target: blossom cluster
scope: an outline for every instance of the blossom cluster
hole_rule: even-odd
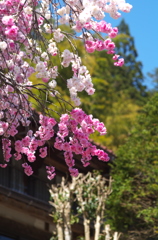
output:
[[[45,83],[54,81],[50,84],[51,88],[55,88],[57,84],[56,79],[59,74],[58,71],[58,67],[53,65],[50,58],[58,55],[62,57],[62,66],[68,67],[71,62],[73,74],[67,85],[70,91],[70,97],[76,106],[82,104],[76,93],[85,90],[90,96],[96,91],[93,87],[92,81],[86,66],[83,66],[80,58],[72,51],[71,53],[67,48],[62,52],[59,51],[58,44],[66,38],[73,37],[78,37],[78,32],[83,31],[84,34],[79,38],[84,40],[86,51],[90,53],[97,51],[101,51],[106,50],[108,54],[115,54],[113,57],[115,67],[124,65],[124,60],[118,56],[116,60],[115,53],[115,45],[111,38],[115,38],[118,33],[118,29],[115,27],[113,28],[110,23],[104,22],[105,13],[109,13],[111,17],[116,18],[121,17],[119,11],[128,12],[131,10],[132,6],[123,0],[102,0],[98,2],[94,0],[89,3],[89,0],[75,1],[65,1],[61,4],[56,6],[53,1],[45,0],[41,1],[33,0],[24,0],[4,1],[0,1],[0,20],[1,24],[0,31],[0,36],[3,41],[0,40],[0,65],[1,69],[5,69],[6,77],[14,81],[14,85],[19,89],[19,85],[26,88],[32,84],[29,79],[32,73],[36,73],[36,77],[40,79]],[[73,36],[61,31],[59,25],[52,24],[51,19],[56,17],[59,19],[59,23],[65,24],[71,22],[72,29],[76,31]],[[93,32],[108,34],[106,40],[93,38]],[[35,39],[44,38],[43,33],[47,34],[47,38],[45,38],[45,46]],[[36,36],[36,31],[39,34]]]
[[[4,164],[0,167],[7,167],[6,163],[8,163],[13,156],[16,161],[22,160],[27,158],[27,162],[25,161],[22,165],[25,173],[29,176],[33,174],[32,166],[28,165],[36,160],[36,154],[38,151],[40,158],[45,158],[47,155],[47,141],[51,140],[56,133],[54,148],[64,152],[65,161],[67,165],[72,176],[78,176],[78,170],[74,168],[75,164],[74,154],[77,155],[81,155],[81,161],[84,167],[88,166],[93,156],[97,156],[99,160],[106,161],[110,160],[107,153],[102,150],[96,148],[95,144],[92,144],[88,136],[96,131],[97,131],[102,135],[106,134],[106,129],[103,123],[96,119],[91,116],[93,115],[87,115],[82,109],[76,108],[71,111],[71,114],[65,114],[61,115],[60,120],[58,124],[58,131],[55,133],[54,127],[57,123],[54,118],[51,118],[46,116],[40,115],[40,119],[39,121],[40,125],[36,131],[29,130],[26,136],[21,139],[14,142],[14,147],[15,153],[11,155],[11,141],[7,138],[2,138],[2,145],[4,160]],[[51,166],[47,166],[47,170],[48,178],[52,180],[55,175],[55,168]]]
[[[84,167],[88,166],[90,163],[91,158],[92,160],[92,156],[97,156],[99,160],[106,161],[110,160],[107,154],[107,153],[102,150],[96,148],[96,146],[90,142],[89,135],[97,131],[102,135],[106,134],[106,129],[103,123],[99,121],[99,120],[92,117],[92,115],[87,115],[82,109],[76,108],[71,111],[70,115],[67,114],[63,114],[60,119],[60,121],[58,125],[59,126],[59,130],[57,133],[57,138],[56,136],[54,147],[59,150],[64,151],[65,162],[69,168],[70,173],[73,177],[74,176],[78,175],[78,170],[74,168],[75,164],[74,155],[81,155],[81,161]]]
[[[39,98],[31,93],[32,89],[36,87],[29,79],[32,75],[41,80],[41,85],[45,87],[40,91],[45,91],[46,95],[54,91],[58,83],[57,79],[60,75],[58,71],[58,67],[53,59],[58,58],[63,68],[72,67],[72,77],[66,80],[67,86],[69,90],[71,99],[77,107],[81,104],[80,100],[77,94],[79,92],[86,91],[88,95],[92,95],[95,91],[88,69],[84,66],[73,45],[71,39],[77,38],[82,40],[88,53],[105,50],[108,54],[112,54],[112,58],[115,66],[122,66],[124,61],[115,51],[115,45],[112,39],[116,37],[119,30],[104,21],[105,13],[116,19],[121,15],[119,11],[128,12],[133,7],[124,0],[66,0],[59,4],[54,3],[54,1],[46,0],[39,1],[37,0],[0,0],[0,83],[1,87],[0,92],[0,132],[4,161],[1,167],[6,167],[12,156],[16,161],[23,160],[22,166],[27,175],[34,174],[30,164],[37,159],[37,153],[41,158],[45,158],[48,154],[47,141],[56,136],[55,140],[54,147],[64,152],[65,161],[72,176],[78,175],[78,171],[75,167],[74,153],[81,155],[81,161],[86,167],[93,156],[97,156],[99,160],[107,161],[108,157],[105,152],[96,148],[89,140],[89,135],[96,131],[105,134],[106,130],[103,123],[101,123],[90,115],[86,115],[82,110],[77,108],[71,111],[69,115],[65,114],[61,115],[59,123],[53,118],[40,114],[39,121],[35,123],[36,129],[31,129],[31,122],[34,121],[34,113],[29,99],[29,95],[33,96],[34,100],[41,103]],[[62,31],[59,24],[69,24],[73,30],[74,34]],[[70,44],[71,48],[60,51],[60,43],[67,40]],[[55,176],[54,167],[48,166],[47,168],[48,178],[51,179]],[[97,39],[92,36],[96,32],[100,34],[104,33],[105,39],[100,35],[101,37]],[[22,127],[25,134],[19,140],[19,132]],[[56,125],[58,131],[53,130]],[[79,37],[79,32],[83,33]]]
[[[132,5],[128,3],[124,0],[102,0],[98,1],[94,0],[91,1],[87,0],[78,1],[74,0],[69,0],[65,1],[66,5],[58,9],[57,12],[60,16],[59,22],[63,24],[69,23],[70,21],[75,24],[71,27],[77,32],[85,32],[81,37],[85,38],[85,46],[86,50],[90,53],[96,50],[98,51],[107,50],[107,54],[111,54],[115,53],[115,44],[111,40],[111,38],[115,38],[118,33],[118,29],[115,27],[113,28],[110,23],[108,23],[103,20],[105,17],[105,13],[109,13],[112,18],[117,19],[122,15],[119,11],[128,12],[132,9]],[[104,41],[97,39],[93,38],[92,32],[102,33],[107,34],[109,38]],[[122,66],[123,62],[118,61],[113,65],[118,66]]]

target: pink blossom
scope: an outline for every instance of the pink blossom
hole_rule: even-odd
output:
[[[61,122],[66,123],[67,123],[70,118],[71,117],[67,114],[62,114],[60,118],[60,122],[63,123]]]
[[[41,140],[37,140],[38,146],[43,146],[44,145],[46,141]]]
[[[27,157],[29,162],[33,162],[37,159],[36,158],[34,154],[34,152],[28,151],[27,153]]]
[[[75,131],[77,126],[77,122],[73,119],[71,119],[70,121],[69,119],[69,124],[71,131],[75,132],[73,131]]]
[[[102,150],[99,150],[99,149],[95,151],[95,155],[99,158],[98,159],[106,162],[109,161],[110,158],[109,158],[107,153]]]
[[[30,142],[29,147],[30,151],[32,151],[32,152],[37,150],[38,144],[38,140],[34,138],[32,138]]]
[[[43,24],[44,18],[40,16],[38,19],[38,24],[41,25]]]
[[[33,174],[33,170],[32,170],[31,166],[26,163],[23,163],[22,166],[24,169],[25,174],[29,176]]]
[[[71,176],[76,177],[77,177],[79,173],[78,170],[78,169],[70,167],[69,166],[69,171]]]
[[[110,38],[107,38],[104,42],[104,43],[106,47],[107,50],[108,48],[108,44],[112,42]]]
[[[86,116],[85,112],[81,109],[80,108],[76,108],[72,110],[70,114],[71,114],[71,115],[74,119],[75,120],[79,123],[81,123],[81,122]]]
[[[97,51],[101,51],[105,50],[105,45],[103,41],[99,40],[97,40],[96,43],[96,49]]]
[[[14,3],[12,0],[6,0],[5,3],[7,7],[12,7]]]
[[[89,53],[93,53],[95,51],[96,47],[96,42],[87,40],[85,42],[85,47],[87,52]]]
[[[9,125],[8,123],[1,121],[0,122],[0,135],[3,135],[7,129]]]
[[[10,154],[11,150],[10,145],[11,145],[11,141],[8,139],[4,139],[3,137],[2,142],[2,147],[4,159],[6,162],[9,162],[12,155]]]
[[[82,29],[83,28],[83,24],[82,24],[78,21],[76,21],[76,26],[72,28],[74,28],[77,32],[80,32]]]
[[[27,154],[29,151],[30,150],[26,147],[22,147],[21,152],[22,153],[26,154],[27,156]]]
[[[81,139],[80,142],[83,147],[88,147],[89,145],[89,144],[88,140],[84,139]]]
[[[68,151],[70,152],[66,151],[64,153],[65,161],[67,165],[67,166],[72,167],[75,165],[75,161],[74,161],[72,152]]]
[[[106,129],[104,125],[105,124],[100,122],[96,125],[95,129],[99,132],[100,132],[101,135],[105,135],[106,133]]]
[[[31,140],[29,136],[25,136],[22,140],[22,145],[24,146],[28,146]]]
[[[14,24],[14,20],[12,16],[4,16],[2,19],[2,23],[5,25],[12,26]]]
[[[8,85],[7,88],[8,92],[14,92],[14,88],[12,86]]]
[[[18,27],[14,25],[10,27],[7,27],[5,33],[8,38],[15,40],[17,36],[18,32]]]
[[[49,81],[49,78],[42,78],[42,81],[46,83]]]
[[[97,23],[99,22],[95,22],[94,26],[93,26],[95,30],[95,31],[100,32],[101,32],[101,22]]]
[[[100,26],[100,30],[101,32],[109,34],[110,33],[112,29],[111,24],[106,23],[105,21],[101,21],[99,24]]]
[[[55,172],[55,168],[52,166],[46,166],[47,177],[50,181],[51,180],[55,177],[56,173]]]
[[[66,142],[62,144],[62,148],[64,151],[68,151],[68,153],[71,149],[71,147],[69,143],[67,142]]]
[[[15,161],[16,160],[18,160],[16,161],[21,160],[22,156],[21,154],[17,152],[17,153],[14,154]]]
[[[120,55],[115,54],[112,59],[116,61],[120,56]]]
[[[84,24],[84,28],[88,29],[86,30],[91,30],[93,26],[92,23],[88,22]]]
[[[82,158],[81,161],[84,167],[86,167],[90,165],[90,162],[88,161],[85,160],[87,159]]]
[[[17,152],[21,152],[23,145],[22,141],[18,140],[16,141],[15,142],[15,149]]]
[[[0,164],[1,169],[2,168],[6,168],[7,166],[7,164]]]
[[[86,92],[89,94],[87,95],[93,95],[95,91],[95,89],[93,88],[89,88],[87,90],[86,88]]]
[[[45,158],[47,155],[47,147],[44,147],[39,149],[40,154],[38,155],[42,158]]]
[[[94,133],[94,129],[91,127],[87,127],[86,132],[89,136],[90,134]]]
[[[121,58],[116,62],[113,64],[116,66],[118,66],[122,67],[124,64],[124,60],[125,59]]]
[[[56,175],[56,173],[52,173],[54,174],[48,174],[47,178],[50,180],[54,179],[54,178]]]
[[[107,54],[115,54],[115,51],[113,50],[109,50],[108,52],[107,50]]]
[[[109,42],[106,47],[108,50],[113,50],[115,48],[115,44],[113,42]]]
[[[108,34],[110,38],[115,38],[117,36],[118,32],[118,28],[114,27],[116,28],[113,28],[111,32]]]

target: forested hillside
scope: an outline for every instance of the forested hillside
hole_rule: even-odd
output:
[[[113,165],[111,174],[114,180],[112,185],[113,189],[113,192],[109,198],[108,212],[108,216],[110,223],[116,230],[124,233],[124,238],[120,239],[137,240],[158,240],[158,165],[158,94],[156,93],[140,112],[133,130],[126,144],[122,145],[117,152],[117,157]]]

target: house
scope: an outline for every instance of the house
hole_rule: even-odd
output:
[[[62,152],[52,148],[49,156],[44,160],[40,158],[35,161],[32,165],[33,169],[35,170],[33,175],[29,177],[24,174],[21,165],[20,161],[11,161],[9,166],[6,168],[0,168],[0,240],[49,240],[51,237],[53,232],[55,233],[56,229],[55,224],[53,221],[52,217],[49,216],[53,208],[49,205],[49,191],[48,191],[50,184],[55,183],[55,184],[60,183],[62,176],[66,176],[68,170],[64,160]],[[76,166],[79,170],[81,172],[85,173],[94,169],[102,170],[104,175],[107,177],[109,176],[110,167],[107,163],[100,161],[99,162],[94,156],[89,166],[85,168],[82,165],[79,159],[76,159]],[[45,166],[49,164],[53,165],[56,169],[57,176],[51,181],[48,180],[46,175]],[[83,232],[83,227],[80,225],[73,225],[73,231],[77,233]],[[112,161],[114,157],[114,154],[107,151]],[[0,154],[0,158],[2,158],[2,151]]]

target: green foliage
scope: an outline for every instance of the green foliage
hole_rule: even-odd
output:
[[[83,184],[79,186],[82,187],[82,193],[83,191],[82,197],[83,201],[78,204],[77,209],[78,214],[83,214],[82,205],[84,205],[84,212],[85,212],[88,219],[90,220],[94,220],[96,216],[96,211],[98,204],[97,194],[95,186],[92,184]],[[77,189],[75,193],[78,194]]]
[[[137,120],[137,122],[126,144],[119,148],[116,159],[112,168],[112,176],[114,180],[113,185],[113,192],[109,198],[109,214],[108,212],[110,224],[118,231],[128,233],[128,237],[124,239],[146,240],[150,235],[156,237],[152,239],[157,239],[158,236],[156,230],[155,230],[158,224],[158,152],[158,93],[153,96],[153,97],[142,110],[140,115]],[[136,238],[132,238],[133,235]]]
[[[57,236],[53,236],[49,239],[52,240],[58,240],[58,237]]]
[[[154,84],[154,88],[156,88],[151,91],[155,91],[156,90],[157,92],[158,88],[158,68],[156,68],[150,73],[148,73],[148,75],[152,80]]]

